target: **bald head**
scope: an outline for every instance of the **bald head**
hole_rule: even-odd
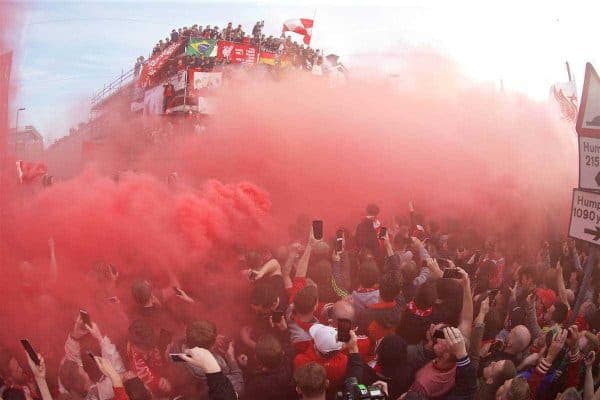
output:
[[[523,325],[516,325],[510,332],[507,345],[505,351],[510,354],[517,354],[525,350],[529,344],[531,340],[531,335],[527,327]]]
[[[337,322],[338,319],[347,319],[355,322],[355,311],[353,305],[349,302],[344,300],[340,300],[333,304],[332,313],[332,319]]]

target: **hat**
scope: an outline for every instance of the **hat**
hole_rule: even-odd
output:
[[[309,330],[309,333],[313,339],[316,349],[321,353],[325,354],[330,352],[335,351],[341,350],[343,344],[337,341],[337,331],[335,328],[327,326],[320,324],[313,324]]]
[[[551,289],[537,288],[535,294],[536,292],[536,295],[541,301],[546,309],[550,308],[555,302],[557,298],[555,292]]]

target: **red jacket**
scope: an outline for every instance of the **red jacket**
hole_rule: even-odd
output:
[[[348,360],[348,356],[340,352],[329,358],[323,358],[315,351],[314,346],[309,346],[304,353],[296,355],[294,362],[294,371],[301,366],[310,362],[316,362],[325,368],[327,374],[327,378],[330,382],[332,387],[336,387],[338,385],[343,383],[346,373],[346,369]]]

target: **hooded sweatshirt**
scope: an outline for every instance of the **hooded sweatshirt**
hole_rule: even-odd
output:
[[[357,312],[361,312],[371,305],[377,303],[379,300],[379,290],[377,289],[372,290],[368,289],[359,289],[352,292],[353,303]]]

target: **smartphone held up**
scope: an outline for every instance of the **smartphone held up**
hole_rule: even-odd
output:
[[[322,240],[323,238],[323,221],[321,220],[315,220],[312,222],[313,236],[316,240]]]
[[[86,310],[80,309],[80,316],[81,320],[84,324],[85,325],[90,327],[92,326],[91,319],[89,314]]]
[[[40,366],[40,360],[38,356],[28,339],[21,339],[21,344],[27,353],[30,359],[38,366]]]
[[[344,233],[342,229],[339,229],[336,233],[336,245],[335,245],[337,254],[338,253],[340,253],[344,251]]]
[[[443,278],[458,279],[459,279],[462,277],[458,269],[454,268],[447,268],[443,270]]]
[[[170,353],[169,356],[172,362],[185,362],[185,360],[181,355],[180,353]]]
[[[338,328],[337,339],[339,342],[343,342],[345,343],[349,342],[351,338],[350,333],[350,332],[352,328],[352,321],[348,319],[338,319],[337,322]]]
[[[387,234],[387,227],[381,227],[379,233],[378,238],[381,240],[385,239],[385,238]]]

